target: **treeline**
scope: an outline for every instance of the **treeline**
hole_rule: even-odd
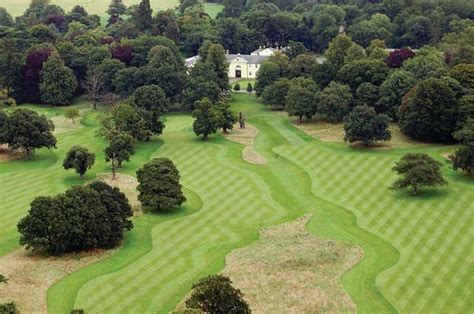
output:
[[[291,59],[285,54],[277,53],[262,65],[257,75],[256,92],[265,104],[276,110],[285,110],[292,116],[297,116],[300,120],[313,118],[334,123],[344,122],[346,133],[345,140],[350,142],[361,141],[366,144],[390,139],[388,124],[389,120],[398,122],[402,132],[411,137],[422,141],[449,143],[460,140],[464,147],[451,157],[455,168],[460,168],[471,173],[474,168],[473,148],[474,140],[472,133],[474,118],[474,59],[465,59],[463,54],[457,54],[449,57],[436,48],[426,46],[416,52],[407,48],[387,52],[385,44],[382,40],[374,39],[366,49],[359,45],[346,35],[338,35],[331,42],[324,55],[326,61],[322,63],[312,54],[301,54]]]

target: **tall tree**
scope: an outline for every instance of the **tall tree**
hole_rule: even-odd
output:
[[[118,22],[122,21],[121,16],[125,14],[128,8],[124,5],[122,0],[112,0],[107,11],[110,17],[108,21],[108,26],[112,25]]]
[[[159,211],[173,208],[171,207],[179,206],[186,201],[186,199],[182,191],[182,187],[180,183],[180,175],[178,170],[172,161],[167,158],[155,158],[137,171],[137,177],[139,184],[137,188],[139,192],[138,198],[144,207],[150,208],[154,210]]]
[[[153,22],[152,15],[152,11],[150,3],[150,0],[142,0],[134,13],[134,20],[139,29],[144,32],[149,31],[151,30]]]
[[[88,99],[92,104],[95,111],[99,103],[104,92],[105,79],[103,74],[99,68],[92,68],[87,71],[87,75],[85,80],[83,83],[83,87],[86,93]]]
[[[206,54],[206,58],[202,61],[208,66],[216,73],[218,80],[217,82],[221,90],[225,90],[229,89],[229,83],[228,70],[229,66],[226,60],[226,54],[224,48],[219,44],[211,44]]]
[[[90,152],[87,148],[78,146],[73,146],[67,153],[64,161],[63,162],[63,166],[65,170],[73,169],[79,174],[82,179],[89,168],[91,169],[95,162],[95,154]]]
[[[165,93],[159,86],[155,85],[148,85],[139,88],[133,93],[132,99],[134,106],[139,109],[140,114],[145,118],[148,123],[150,130],[155,134],[161,134],[163,130],[164,126],[163,122],[161,120],[161,116],[168,111],[170,103]]]
[[[72,70],[65,66],[61,58],[58,55],[52,54],[44,64],[43,70],[41,72],[41,80],[40,84],[41,100],[46,103],[54,105],[65,105],[70,104],[78,86],[76,78]]]
[[[197,136],[203,135],[203,140],[207,140],[209,135],[216,133],[219,128],[222,124],[223,117],[221,112],[207,97],[196,103],[196,109],[192,112],[195,119],[193,126],[193,130]]]
[[[301,123],[303,117],[310,119],[315,115],[319,96],[319,88],[315,82],[311,79],[300,77],[292,80],[290,84],[286,98],[286,105],[285,109],[290,116],[297,116]]]
[[[26,153],[29,160],[36,149],[44,147],[49,149],[56,148],[56,139],[52,133],[54,129],[54,124],[43,115],[40,116],[37,112],[27,109],[17,109],[7,116],[3,126],[2,138],[4,143],[9,145],[12,149],[23,149]]]
[[[317,109],[317,114],[327,121],[335,123],[337,122],[341,122],[346,115],[350,112],[353,105],[353,97],[349,86],[333,81],[322,91],[320,96],[319,103]]]
[[[236,115],[230,110],[230,106],[231,107],[229,103],[225,101],[220,101],[215,104],[215,105],[220,112],[222,116],[221,122],[220,124],[220,128],[222,128],[224,134],[227,134],[229,130],[232,130],[234,125],[237,121]]]

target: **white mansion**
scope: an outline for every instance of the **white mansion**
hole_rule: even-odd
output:
[[[231,54],[227,53],[226,56],[227,62],[229,63],[229,67],[228,74],[229,78],[247,78],[252,79],[256,78],[256,76],[261,64],[269,59],[278,49],[274,48],[266,48],[262,47],[257,50],[253,51],[250,55],[240,54]],[[187,68],[192,68],[199,59],[199,56],[195,56],[190,58],[186,59],[185,63]]]

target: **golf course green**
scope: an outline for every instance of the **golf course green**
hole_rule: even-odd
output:
[[[364,258],[342,277],[342,285],[354,301],[359,313],[427,313],[433,311],[447,313],[466,313],[472,310],[472,242],[474,238],[472,219],[474,208],[474,181],[452,170],[442,157],[447,147],[421,144],[412,147],[388,150],[355,149],[344,144],[322,142],[297,129],[287,118],[262,106],[252,94],[232,94],[232,110],[246,113],[248,122],[259,130],[254,149],[267,160],[266,165],[254,165],[242,160],[243,145],[228,140],[219,134],[204,142],[193,134],[191,115],[174,113],[167,115],[165,133],[149,142],[139,144],[131,162],[125,163],[120,173],[133,175],[142,164],[155,157],[169,157],[179,169],[187,201],[182,207],[159,213],[147,213],[134,219],[134,229],[126,234],[124,244],[112,256],[73,273],[54,284],[48,291],[48,313],[67,313],[74,308],[82,308],[88,313],[168,313],[179,303],[198,279],[223,269],[226,256],[233,250],[250,244],[258,239],[260,229],[296,219],[309,212],[313,216],[306,227],[314,236],[353,242],[364,250]],[[69,187],[94,179],[97,174],[111,171],[104,160],[103,151],[106,144],[96,133],[99,126],[97,112],[87,109],[81,121],[81,127],[57,135],[59,147],[54,151],[38,150],[32,161],[20,160],[0,163],[0,215],[0,256],[19,247],[16,224],[27,212],[29,203],[37,196],[58,194]],[[408,192],[390,190],[396,174],[390,169],[406,152],[422,151],[444,162],[443,173],[450,184],[441,188],[424,190],[415,198]],[[75,173],[63,171],[62,162],[67,150],[74,145],[85,146],[97,154],[96,164],[82,181]],[[50,117],[63,114],[64,109],[40,106],[28,106]],[[77,106],[84,109],[89,108],[85,102],[78,102]]]

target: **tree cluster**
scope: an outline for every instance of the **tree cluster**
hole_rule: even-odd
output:
[[[25,245],[27,249],[44,252],[51,254],[59,254],[97,248],[113,248],[122,242],[124,230],[130,230],[133,226],[129,219],[133,214],[127,198],[119,189],[110,186],[102,182],[98,181],[86,186],[76,186],[71,188],[64,193],[56,196],[38,197],[32,202],[27,216],[20,220],[18,227],[20,234],[20,244]]]

